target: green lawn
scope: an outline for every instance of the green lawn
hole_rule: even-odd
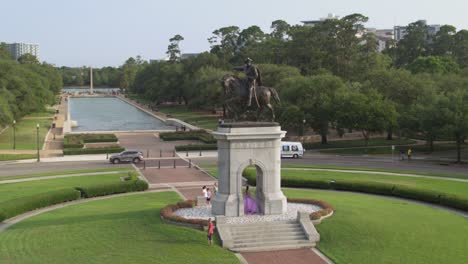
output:
[[[320,153],[335,154],[353,155],[376,154],[392,154],[392,150],[390,146],[386,147],[379,147],[359,148],[336,149],[330,150],[321,150]],[[434,144],[434,152],[447,151],[456,151],[456,144]],[[411,146],[414,155],[423,154],[427,154],[431,153],[429,147],[425,145],[419,145],[415,146]],[[406,153],[409,146],[401,146],[403,147],[396,146],[394,153],[397,159],[401,148]],[[464,144],[461,148],[468,148],[468,144]]]
[[[220,118],[207,112],[195,111],[191,110],[184,106],[162,106],[158,109],[163,113],[172,115],[173,117],[202,128],[214,130],[218,127],[218,119]]]
[[[458,182],[445,180],[441,179],[419,178],[400,176],[359,173],[340,172],[320,171],[306,171],[282,170],[282,179],[290,179],[294,178],[308,180],[306,179],[325,180],[329,181],[334,180],[357,180],[365,182],[374,182],[395,184],[399,184],[420,189],[430,190],[442,192],[459,196],[460,197],[468,199],[468,182]]]
[[[33,154],[0,154],[0,161],[20,160],[27,159],[33,159],[37,158],[37,155]]]
[[[71,188],[81,186],[89,186],[98,184],[103,183],[115,182],[120,181],[120,177],[128,175],[126,171],[118,174],[100,175],[85,176],[64,178],[45,180],[25,182],[18,183],[0,184],[0,202],[6,201],[12,199],[46,192],[70,187]]]
[[[53,117],[53,116],[55,112],[55,110],[51,109],[47,109],[47,110],[40,112],[32,113],[24,117],[26,117],[26,118],[43,117]]]
[[[468,257],[468,219],[443,210],[431,208],[427,206],[366,195],[313,190],[296,190],[286,189],[285,194],[291,198],[308,198],[324,200],[332,204],[335,209],[335,215],[316,226],[321,236],[318,248],[337,264],[393,264],[397,263],[408,264],[436,264],[440,263],[461,264],[467,263]]]
[[[130,167],[128,168],[109,168],[101,169],[81,170],[77,170],[59,171],[44,173],[33,174],[23,175],[10,176],[0,177],[0,181],[7,180],[19,179],[30,178],[61,175],[78,174],[86,173],[105,172],[118,171],[123,172],[134,171],[134,169]]]
[[[303,168],[324,169],[347,170],[355,171],[386,172],[395,173],[410,174],[427,176],[438,177],[458,178],[463,179],[468,179],[468,174],[446,173],[437,173],[425,172],[413,171],[393,169],[376,168],[358,167],[335,166],[315,165],[309,165],[287,164],[282,164],[282,168]],[[213,169],[217,169],[217,165],[204,165],[203,168],[207,168],[211,170]],[[399,163],[396,163],[396,167],[397,165]]]
[[[85,203],[64,208],[32,217],[13,226],[0,234],[0,263],[17,264],[48,263],[52,264],[73,263],[99,264],[104,263],[168,263],[240,263],[234,254],[222,248],[218,245],[208,246],[205,232],[164,223],[160,220],[159,210],[166,205],[181,200],[175,192],[164,192],[132,195]]]
[[[314,143],[308,143],[304,144],[305,149],[318,149],[341,148],[365,147],[365,139],[358,139],[356,140],[346,140],[330,141],[326,144],[321,144],[320,142]],[[415,144],[416,142],[415,140],[407,139],[399,139],[395,138],[394,140],[388,140],[385,138],[371,138],[368,142],[368,147],[375,146],[381,146],[402,145],[406,145]]]
[[[52,119],[35,119],[29,120],[20,120],[16,125],[16,149],[25,150],[34,150],[38,148],[36,142],[37,138],[37,134],[36,125],[38,124],[40,125],[39,134],[39,148],[42,149],[45,137],[47,133],[52,122]],[[10,127],[0,134],[0,149],[13,149],[13,127]]]

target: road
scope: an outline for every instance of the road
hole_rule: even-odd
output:
[[[120,164],[116,165],[110,164],[104,160],[102,161],[91,161],[69,162],[58,162],[36,163],[10,164],[0,164],[0,177],[33,174],[53,172],[72,170],[81,170],[94,169],[109,168],[126,167],[130,168],[133,166],[130,164]]]

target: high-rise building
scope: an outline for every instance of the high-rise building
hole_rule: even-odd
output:
[[[12,56],[15,60],[18,60],[18,58],[25,54],[29,54],[34,55],[39,61],[39,45],[37,44],[17,43],[9,43],[11,44],[6,44],[7,48]]]
[[[427,34],[430,36],[436,35],[439,30],[440,30],[441,26],[441,25],[438,24],[428,25],[426,20],[420,20],[416,22],[420,22],[427,27]],[[399,41],[405,37],[407,33],[407,27],[405,26],[395,26],[394,28],[394,32],[395,40],[398,41]]]

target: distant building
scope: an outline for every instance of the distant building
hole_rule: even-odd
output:
[[[301,21],[304,25],[305,26],[315,26],[315,25],[327,20],[333,20],[340,19],[340,17],[335,15],[336,14],[330,13],[329,13],[327,17],[323,18],[318,19],[320,20],[315,20]]]
[[[180,58],[181,60],[193,57],[197,57],[200,53],[182,53]]]
[[[395,26],[394,29],[394,33],[395,39],[397,42],[404,38],[407,34],[407,27],[405,26]],[[416,22],[422,22],[427,27],[427,31],[428,35],[432,36],[437,34],[441,27],[442,26],[438,24],[428,25],[426,20],[420,20]]]
[[[376,37],[378,41],[378,51],[381,52],[386,49],[389,45],[394,39],[394,30],[392,29],[381,29],[367,28],[366,31],[368,33],[374,34]]]
[[[25,54],[29,54],[34,55],[39,61],[39,45],[37,44],[17,43],[9,43],[11,44],[6,44],[8,50],[12,56],[15,60],[18,60],[18,58]]]

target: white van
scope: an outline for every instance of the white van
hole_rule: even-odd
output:
[[[285,142],[281,142],[281,158],[302,158],[305,150],[304,149],[301,143],[302,142],[291,142],[283,141]]]

